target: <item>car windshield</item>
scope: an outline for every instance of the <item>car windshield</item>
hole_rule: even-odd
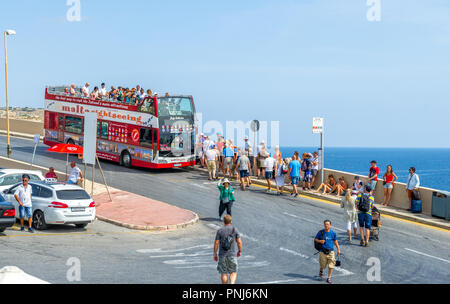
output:
[[[86,200],[90,199],[90,197],[88,193],[86,191],[82,190],[59,190],[61,191],[56,191],[57,197],[58,199],[65,200]]]

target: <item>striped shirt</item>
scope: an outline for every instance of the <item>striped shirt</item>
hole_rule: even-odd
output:
[[[362,193],[358,195],[355,201],[356,209],[359,210],[358,206],[360,201],[362,197],[362,195],[367,195],[369,196],[369,199],[370,207],[368,212],[365,212],[359,211],[359,213],[364,213],[370,215],[372,215],[372,210],[374,206],[374,197],[372,195],[364,194],[363,194]]]

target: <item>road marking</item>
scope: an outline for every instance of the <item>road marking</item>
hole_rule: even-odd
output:
[[[296,218],[318,225],[320,225],[319,223],[308,219],[304,218],[291,214],[284,212],[285,215]],[[348,232],[345,230],[340,228],[334,227],[331,228],[334,230],[335,230],[343,232]]]
[[[155,249],[144,249],[136,250],[136,252],[144,254],[147,253],[169,253],[187,251],[193,249],[202,248],[206,249],[213,248],[213,246],[211,245],[197,245],[199,246],[195,246],[191,247],[182,249],[166,250],[160,249],[161,248]]]
[[[277,284],[293,282],[302,281],[316,281],[316,280],[305,278],[298,278],[300,279],[295,279],[283,280],[267,282],[252,283],[249,285],[253,284],[258,285],[264,285]],[[333,277],[335,278],[339,277],[348,276],[346,275],[334,275]]]
[[[450,263],[450,260],[448,260],[437,257],[430,255],[414,250],[407,248],[405,248],[405,250],[418,254],[424,256],[435,259],[448,263]]]
[[[170,258],[189,257],[194,257],[211,255],[212,254],[211,251],[200,251],[200,252],[189,254],[182,253],[178,253],[171,255],[152,256],[148,257],[151,258]]]
[[[209,190],[210,190],[210,189],[204,186],[197,184],[192,184],[192,185],[202,189]]]
[[[297,256],[301,257],[305,259],[309,259],[313,261],[313,262],[317,264],[319,263],[318,259],[310,259],[312,258],[299,252],[283,248],[280,248],[281,251]],[[354,273],[345,269],[338,267],[337,266],[334,270],[334,271],[342,273],[343,276],[347,276],[355,274]]]

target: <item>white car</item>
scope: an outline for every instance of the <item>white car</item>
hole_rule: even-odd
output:
[[[22,174],[26,174],[30,176],[30,181],[44,181],[45,179],[41,171],[30,170],[12,169],[0,169],[0,192],[2,192],[7,189],[11,188],[11,186],[15,185],[22,182]]]
[[[66,184],[54,183],[49,183],[38,181],[30,181],[29,184],[32,188],[32,200],[33,226],[38,230],[43,230],[47,229],[48,225],[74,224],[79,228],[83,228],[94,221],[96,217],[96,210],[95,203],[88,193],[79,186]],[[14,205],[16,214],[16,218],[19,218],[19,205],[14,196],[15,191],[22,184],[20,183],[3,192],[3,198]]]

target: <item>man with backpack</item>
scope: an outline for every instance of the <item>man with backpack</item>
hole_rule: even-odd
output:
[[[334,246],[336,246],[337,252],[337,256],[341,255],[340,248],[337,240],[337,236],[335,232],[331,228],[331,221],[327,220],[324,223],[324,229],[318,232],[314,240],[315,244],[315,248],[320,252],[319,262],[320,266],[319,280],[323,280],[323,273],[327,266],[329,270],[328,273],[327,283],[332,284],[331,279],[332,272],[336,265],[336,256],[334,250]]]
[[[214,247],[214,259],[218,264],[217,269],[221,276],[222,284],[235,284],[237,278],[238,264],[237,258],[241,258],[242,248],[242,243],[240,233],[232,224],[232,219],[230,215],[226,215],[224,218],[224,227],[223,227],[217,231]],[[219,255],[216,254],[219,249]]]
[[[364,192],[358,195],[355,202],[358,212],[358,218],[360,227],[360,231],[361,239],[360,245],[365,247],[369,247],[370,232],[372,225],[372,210],[374,207],[374,198],[371,194],[373,188],[369,185],[367,185]]]

